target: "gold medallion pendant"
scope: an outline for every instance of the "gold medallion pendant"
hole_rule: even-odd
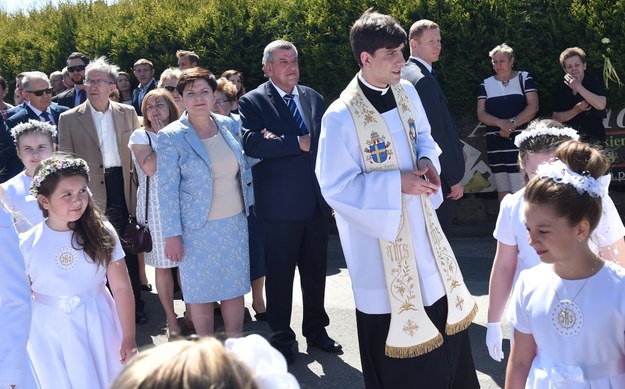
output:
[[[583,314],[581,309],[577,304],[570,300],[560,300],[555,306],[552,311],[552,324],[557,332],[565,336],[571,336],[577,334],[581,329],[583,325]]]

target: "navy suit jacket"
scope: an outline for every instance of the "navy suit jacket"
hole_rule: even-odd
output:
[[[3,183],[16,175],[22,171],[24,167],[21,161],[17,155],[15,143],[10,133],[10,129],[6,125],[6,124],[0,115],[0,183]]]
[[[58,105],[70,108],[75,108],[75,94],[76,86],[69,89],[60,93],[52,98],[52,101],[58,104]]]
[[[449,193],[451,186],[460,182],[464,176],[465,170],[464,156],[462,150],[462,145],[459,139],[459,135],[454,116],[449,107],[447,101],[437,80],[421,62],[411,58],[402,69],[402,78],[408,80],[415,86],[425,110],[431,129],[432,136],[443,152],[439,157],[441,168],[440,176],[444,194]]]
[[[297,87],[304,120],[311,137],[311,147],[309,152],[300,151],[298,136],[298,126],[286,104],[272,83],[268,81],[241,97],[239,104],[239,111],[242,125],[244,150],[247,156],[263,159],[252,168],[255,200],[255,213],[260,219],[271,220],[305,220],[312,216],[318,205],[324,214],[331,211],[322,196],[314,170],[322,117],[326,109],[326,105],[322,96],[311,88],[299,85]],[[265,128],[280,138],[267,140],[261,132]]]
[[[25,107],[27,106],[27,102],[22,103],[8,110],[7,111],[6,113],[7,119],[19,112]]]
[[[140,87],[138,87],[132,91],[132,105],[135,109],[136,112],[138,116],[142,116],[141,107],[142,99],[140,102],[139,97],[139,95]],[[157,84],[155,79],[152,79],[150,83],[146,92],[146,93],[156,88],[156,84]]]
[[[27,105],[25,108],[8,119],[7,119],[6,123],[9,128],[12,128],[19,124],[24,123],[31,119],[37,121],[41,120],[32,109]],[[51,105],[50,108],[54,122],[58,126],[60,114],[68,110],[69,108],[65,106],[59,105]]]

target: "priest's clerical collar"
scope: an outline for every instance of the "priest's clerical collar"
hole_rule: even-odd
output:
[[[359,72],[357,76],[359,85],[363,92],[365,96],[379,113],[384,113],[389,111],[397,107],[397,105],[393,93],[387,93],[390,89],[390,85],[385,88],[379,88],[372,85],[364,80],[364,79]]]
[[[381,95],[385,95],[388,91],[391,85],[387,85],[385,88],[381,88],[374,86],[366,81],[362,76],[360,72],[357,75],[358,79],[367,87],[375,91],[377,91],[381,93]]]

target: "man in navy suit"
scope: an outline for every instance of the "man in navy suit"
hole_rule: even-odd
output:
[[[249,156],[262,159],[253,169],[255,204],[255,214],[261,223],[267,261],[266,291],[268,323],[274,332],[270,342],[291,362],[294,357],[292,347],[295,342],[295,334],[290,326],[294,272],[297,265],[300,274],[304,308],[302,331],[307,340],[308,345],[318,347],[327,352],[339,353],[343,347],[328,336],[325,328],[330,322],[324,307],[325,282],[327,263],[327,245],[330,210],[323,198],[314,171],[321,119],[326,107],[323,97],[312,89],[298,84],[299,76],[298,56],[296,47],[290,42],[279,40],[271,43],[265,47],[262,60],[263,70],[269,80],[240,99],[239,107],[244,135],[244,150]]]
[[[69,108],[51,104],[51,99],[52,89],[46,73],[38,72],[25,72],[21,80],[21,85],[23,88],[23,93],[27,99],[26,105],[5,121],[7,122],[0,122],[0,129],[2,133],[0,136],[0,182],[4,182],[17,174],[23,169],[23,165],[17,155],[14,142],[10,134],[10,130],[17,125],[32,120],[45,121],[55,125],[58,123],[60,114]]]
[[[26,123],[29,119],[48,122],[54,125],[58,124],[60,114],[69,108],[59,105],[53,105],[51,98],[53,91],[49,80],[46,74],[42,72],[36,71],[25,73],[22,82],[25,96],[28,98],[28,103],[22,110],[7,119],[6,124],[10,129],[21,123]]]
[[[441,185],[444,197],[444,202],[436,211],[444,233],[449,236],[455,208],[454,201],[460,199],[463,195],[463,186],[461,182],[465,171],[464,158],[458,130],[456,126],[454,115],[451,111],[431,65],[439,59],[441,48],[441,37],[439,27],[436,23],[428,20],[419,20],[412,25],[409,34],[409,41],[411,56],[402,70],[402,78],[411,82],[415,86],[424,107],[431,129],[432,136],[443,152],[439,158],[441,165]]]
[[[89,63],[89,59],[85,54],[78,52],[74,52],[67,58],[67,68],[74,86],[66,91],[60,93],[52,98],[52,101],[66,107],[73,108],[85,102],[87,98],[87,92],[85,84],[84,86],[85,72],[85,68]]]
[[[139,59],[134,64],[134,68],[133,73],[139,82],[138,87],[132,92],[132,104],[138,116],[142,116],[141,107],[144,96],[151,90],[156,88],[156,82],[154,78],[154,70],[153,63],[146,59]]]

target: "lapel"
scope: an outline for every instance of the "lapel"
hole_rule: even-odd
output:
[[[438,89],[441,100],[445,102],[445,104],[448,104],[445,96],[439,83],[437,78],[433,76],[431,72],[419,61],[415,59],[411,58],[410,57],[410,61],[416,64],[421,70],[424,75],[424,77],[427,77],[431,79],[436,85]]]
[[[41,120],[31,108],[28,105],[24,108],[26,109],[28,118],[26,119],[30,119],[39,121]]]
[[[126,145],[124,149],[124,143],[122,138],[124,131],[127,131],[127,126],[124,125],[124,114],[114,102],[110,101],[111,108],[114,126],[115,126],[115,130],[120,156],[124,155],[123,151],[128,146]]]
[[[74,100],[75,94],[75,87],[72,87],[72,88],[68,90],[68,92],[65,97],[65,102],[66,100],[69,104],[71,101],[71,105],[70,106],[74,104],[75,98]]]
[[[93,120],[90,110],[88,107],[88,102],[86,102],[80,105],[79,105],[77,110],[78,118],[77,118],[85,132],[91,139],[98,148],[100,144],[98,135]]]
[[[437,80],[432,74],[430,70],[429,71],[425,65],[424,65],[419,61],[413,58],[411,58],[408,60],[416,64],[421,70],[422,74],[426,77],[433,79],[436,83],[438,86],[438,82]]]
[[[60,112],[53,107],[51,107],[51,112],[55,123],[58,124],[60,115]]]
[[[210,169],[210,162],[205,148],[191,124],[188,119],[186,112],[179,120],[184,124],[185,130],[184,128],[183,136],[186,141],[198,156],[199,155]]]
[[[284,129],[284,132],[293,132],[297,131],[297,123],[295,119],[277,89],[268,81],[265,87],[269,99],[274,106],[278,113],[280,120],[287,120],[291,122],[291,125]],[[301,89],[297,85],[301,105],[304,112],[300,112],[310,133],[311,132],[311,128],[307,119],[310,115],[310,107],[306,106],[309,104],[303,104],[304,94]]]
[[[297,85],[296,87],[298,91],[300,103],[302,110],[301,114],[303,115],[303,119],[307,127],[309,134],[313,134],[312,118],[312,108],[309,102],[309,97],[307,93],[301,88]]]
[[[233,128],[232,130],[228,129],[228,123],[224,119],[218,118],[214,115],[211,115],[215,121],[218,129],[221,133],[236,157],[240,167],[245,166],[246,162],[241,152],[241,148],[240,143],[235,137],[232,131],[237,129]]]
[[[284,101],[281,97],[280,94],[271,82],[267,81],[265,85],[266,93],[270,101],[277,111],[279,116],[282,117],[287,114],[290,116],[292,116],[289,110]]]

